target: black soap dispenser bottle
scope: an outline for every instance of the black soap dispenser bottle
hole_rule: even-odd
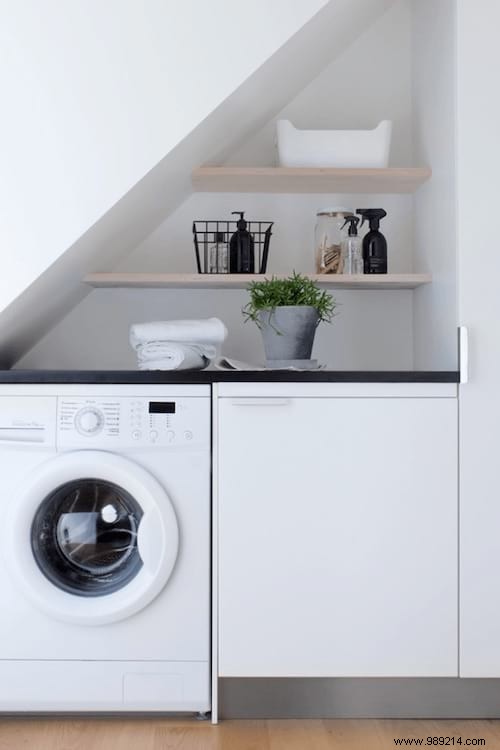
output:
[[[231,213],[241,216],[237,223],[237,230],[231,237],[229,251],[229,273],[244,273],[253,274],[255,266],[254,239],[247,229],[247,222],[244,218],[244,212],[236,211]]]
[[[362,218],[361,227],[367,219],[368,220],[370,229],[363,239],[363,252],[364,274],[387,274],[387,242],[385,237],[379,230],[380,220],[387,215],[386,211],[380,208],[366,209],[357,208],[356,211]]]

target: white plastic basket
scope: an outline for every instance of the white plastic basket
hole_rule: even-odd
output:
[[[388,120],[381,121],[377,127],[371,130],[302,130],[295,128],[289,120],[277,120],[277,142],[279,165],[287,167],[383,168],[388,166],[392,126],[392,121]]]

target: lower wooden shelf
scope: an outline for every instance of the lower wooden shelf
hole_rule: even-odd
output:
[[[157,273],[124,273],[114,272],[104,273],[90,273],[83,278],[85,283],[96,288],[172,288],[245,289],[250,282],[272,277],[273,274],[257,275],[241,274],[179,274]],[[431,282],[432,278],[430,274],[391,274],[369,275],[322,275],[306,274],[321,286],[340,289],[413,289]],[[285,278],[290,274],[274,274],[278,278]]]

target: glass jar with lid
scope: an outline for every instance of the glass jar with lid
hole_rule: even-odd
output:
[[[324,208],[317,212],[317,219],[315,229],[315,268],[317,274],[342,273],[343,269],[342,256],[342,241],[347,235],[347,229],[343,227],[346,216],[353,215],[354,210],[343,207]]]

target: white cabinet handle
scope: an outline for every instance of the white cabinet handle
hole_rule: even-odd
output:
[[[468,333],[468,329],[464,326],[459,326],[459,363],[460,383],[464,384],[468,382],[469,368]]]
[[[234,406],[242,406],[246,407],[261,406],[286,406],[291,403],[291,399],[287,398],[250,398],[232,400],[231,404]]]

